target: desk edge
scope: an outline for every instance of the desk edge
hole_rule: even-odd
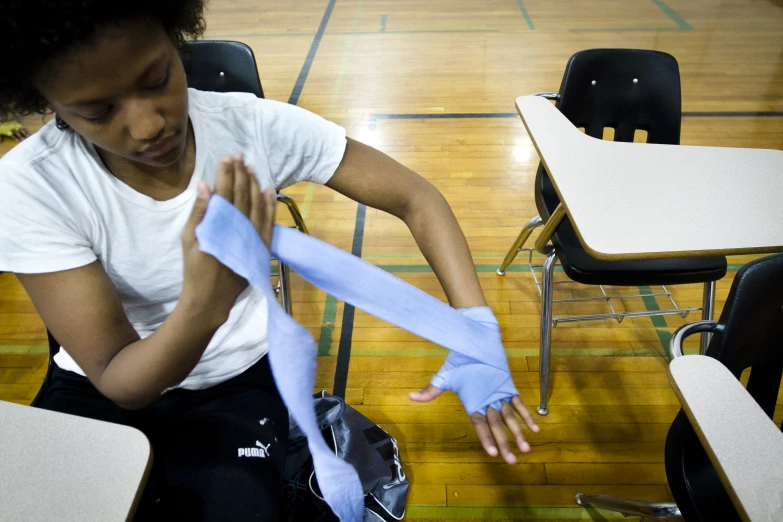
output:
[[[519,96],[515,102],[515,106],[541,162],[549,175],[550,180],[556,192],[581,245],[591,257],[603,261],[647,260],[715,256],[769,254],[783,252],[783,245],[746,248],[737,248],[706,250],[679,251],[673,252],[640,252],[625,254],[610,254],[593,249],[585,240],[576,222],[572,217],[567,203],[563,197],[555,179],[550,173],[550,169],[540,151],[536,140],[531,132],[519,106],[518,100],[527,96]]]
[[[707,442],[707,438],[696,420],[694,415],[687,401],[683,400],[683,395],[671,371],[671,362],[667,368],[667,375],[671,386],[682,408],[685,412],[691,426],[695,432],[703,448],[707,454],[713,466],[718,474],[722,484],[730,497],[741,518],[745,521],[751,522],[750,518],[726,474],[717,457],[711,447]],[[700,355],[683,357],[703,357],[711,359],[725,368],[720,362],[712,358]],[[680,360],[680,358],[674,360]]]

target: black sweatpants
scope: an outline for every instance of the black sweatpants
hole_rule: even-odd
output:
[[[86,377],[54,367],[52,384],[36,405],[45,409],[136,427],[151,440],[154,455],[153,468],[135,520],[240,521],[277,521],[282,500],[282,475],[285,464],[288,432],[288,412],[275,386],[267,356],[240,375],[208,389],[195,391],[177,389],[164,394],[160,400],[141,410],[134,411],[124,410],[99,393]]]

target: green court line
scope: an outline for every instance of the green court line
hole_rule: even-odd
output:
[[[677,28],[604,28],[582,29],[569,29],[569,32],[585,33],[608,32],[656,32],[679,31],[692,31],[693,27],[679,15],[669,6],[662,0],[651,0],[655,5],[673,21],[677,24]]]
[[[525,19],[529,29],[531,30],[535,30],[535,27],[531,17],[528,12],[522,0],[517,0],[517,4],[521,12]]]
[[[376,253],[364,254],[362,258],[366,260],[375,259],[410,259],[414,260],[425,261],[423,254],[419,253],[411,253],[386,252],[382,253]],[[487,259],[504,258],[507,252],[472,252],[473,259]],[[728,263],[727,268],[728,272],[737,272],[745,263]],[[516,261],[517,264],[524,264],[524,261]],[[517,259],[521,259],[519,256]]]
[[[592,357],[625,355],[632,353],[636,356],[660,356],[656,349],[644,348],[624,349],[618,348],[557,348],[557,356],[567,357],[588,356]],[[398,348],[386,348],[382,349],[353,349],[352,354],[358,357],[416,357],[439,356],[446,354],[446,351],[438,348]],[[319,338],[318,349],[318,356],[329,356],[333,332],[335,328],[338,302],[335,297],[327,294]],[[48,346],[44,345],[32,346],[0,345],[0,354],[48,354]],[[432,272],[430,265],[376,265],[390,273],[423,273]],[[663,350],[668,358],[671,333],[662,329],[659,321],[663,321],[663,328],[667,327],[664,317],[653,317],[652,320]],[[511,357],[534,356],[538,355],[538,348],[507,348],[507,354]],[[476,270],[481,273],[494,272],[498,266],[494,264],[476,264]],[[511,265],[506,272],[529,272],[529,267],[525,265]],[[657,310],[658,306],[653,297],[646,297],[644,302],[648,310]],[[737,272],[744,264],[733,263],[728,265],[728,272]],[[646,287],[639,287],[640,292]],[[557,269],[563,270],[558,265]]]
[[[429,357],[444,357],[449,353],[446,349],[438,347],[422,347],[418,348],[396,347],[389,348],[354,348],[351,353],[352,357],[373,357],[396,358]],[[656,349],[646,348],[557,348],[555,356],[560,357],[604,357],[623,356],[646,357],[659,357],[660,353]],[[327,294],[324,317],[319,335],[318,352],[318,357],[332,357],[330,348],[336,323],[337,299]],[[0,346],[0,355],[23,355],[48,354],[48,346]],[[539,355],[539,348],[506,348],[507,357],[515,358]]]
[[[373,259],[413,259],[421,261],[426,261],[422,253],[412,253],[386,252],[388,253],[364,254],[361,258],[366,260]],[[472,253],[472,258],[504,258],[507,252],[483,252],[481,253]]]
[[[327,294],[325,304],[318,344],[318,356],[329,356],[332,342],[332,335],[336,324],[337,304],[337,299],[333,296]]]
[[[380,26],[380,31],[378,32],[386,32],[388,17],[387,15],[381,15]]]
[[[661,344],[663,352],[667,358],[670,358],[670,345],[671,333],[664,329],[669,327],[664,316],[654,316],[650,318],[656,329],[656,333]],[[648,311],[659,311],[660,309],[654,296],[644,296],[642,299],[644,303],[645,307]],[[639,293],[653,293],[649,286],[638,286]]]
[[[37,354],[49,354],[49,349],[47,345],[35,345],[31,346],[27,345],[10,345],[4,346],[0,345],[0,354],[5,355],[15,354],[13,355],[22,354],[30,355]]]
[[[418,357],[442,357],[448,355],[448,350],[438,347],[431,347],[409,348],[405,347],[391,348],[354,348],[351,352],[351,357],[413,358]],[[557,348],[554,354],[555,357],[615,357],[619,356],[636,357],[658,357],[662,356],[657,350],[648,348]],[[534,357],[539,355],[539,348],[506,348],[506,354],[508,358]],[[321,354],[319,349],[319,356],[333,357],[328,353]]]
[[[455,507],[416,505],[408,505],[406,512],[407,518],[440,519],[490,520],[591,520],[624,519],[623,515],[592,508],[557,506],[494,507],[490,506],[477,506]]]
[[[656,333],[662,346],[663,352],[667,359],[671,359],[670,348],[670,343],[672,334],[666,330],[656,329]]]
[[[659,357],[663,354],[658,350],[650,348],[625,349],[619,348],[595,348],[571,349],[557,348],[557,355],[565,357],[598,357],[630,355],[644,357]],[[385,348],[381,349],[353,349],[352,356],[360,357],[419,357],[438,356],[446,354],[445,350],[440,352],[430,348]],[[327,304],[324,314],[324,320],[319,343],[319,355],[326,356],[330,355],[331,337],[334,326],[334,315],[336,315],[336,299],[327,295]],[[650,317],[663,352],[668,359],[670,355],[669,349],[671,336],[664,316]],[[390,273],[432,273],[432,269],[428,264],[405,265],[395,265],[379,264],[378,267]],[[538,356],[538,348],[507,348],[506,352],[509,357]],[[490,273],[497,271],[497,264],[474,264],[477,273]],[[661,310],[654,296],[647,296],[642,299],[648,311]],[[517,264],[509,266],[506,272],[530,272],[528,264]],[[334,312],[329,323],[327,319],[327,311],[330,307],[329,299],[333,299]],[[736,272],[744,264],[728,264],[728,272]],[[651,293],[649,286],[638,286],[639,293]],[[562,267],[556,266],[555,270],[562,273]]]
[[[407,265],[377,264],[376,266],[390,273],[423,273],[432,272],[432,268],[426,264]],[[496,272],[500,265],[498,264],[474,264],[475,272],[482,273]],[[521,272],[530,273],[529,265],[525,264],[510,265],[505,272],[517,273]],[[562,267],[558,265],[554,268],[556,272],[563,272]]]
[[[669,6],[662,0],[652,0],[655,5],[677,24],[679,29],[685,31],[689,31],[694,30],[692,26],[680,16]]]
[[[440,347],[422,348],[408,348],[404,347],[394,348],[382,348],[376,349],[368,348],[368,349],[352,347],[351,354],[351,358],[360,357],[378,357],[389,358],[444,357],[448,354],[448,350]]]
[[[379,264],[378,267],[388,272],[393,273],[425,273],[432,272],[432,268],[428,265],[383,265]],[[518,267],[508,267],[511,268],[520,268]],[[512,270],[515,271],[523,271],[521,270]]]
[[[377,264],[376,266],[388,272],[395,273],[423,273],[432,272],[432,268],[426,264],[412,264],[408,265],[386,264]],[[500,264],[474,264],[475,270],[479,273],[483,273],[496,272]],[[529,273],[530,269],[526,262],[525,264],[513,264],[507,268],[506,272],[522,272]],[[744,264],[728,264],[728,272],[736,272]],[[558,265],[555,267],[555,271],[562,272],[562,267]]]
[[[659,311],[660,309],[654,296],[645,295],[642,299],[647,310],[650,311]],[[663,316],[653,316],[651,319],[654,326],[658,328],[665,328],[668,326]],[[649,286],[638,286],[637,288],[641,294],[649,294],[653,292]]]

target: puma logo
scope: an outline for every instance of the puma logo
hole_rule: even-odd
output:
[[[238,448],[238,457],[246,457],[265,458],[269,456],[269,448],[272,444],[264,445],[259,441],[256,441],[256,447],[242,448]]]

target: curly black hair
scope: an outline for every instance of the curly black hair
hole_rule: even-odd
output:
[[[174,42],[183,50],[185,41],[202,35],[206,26],[203,16],[205,0],[3,0],[0,10],[0,85],[0,116],[10,113],[20,116],[37,113],[46,114],[49,109],[48,105],[32,85],[32,80],[46,61],[76,44],[87,42],[99,27],[121,23],[126,20],[141,19],[159,20]]]

